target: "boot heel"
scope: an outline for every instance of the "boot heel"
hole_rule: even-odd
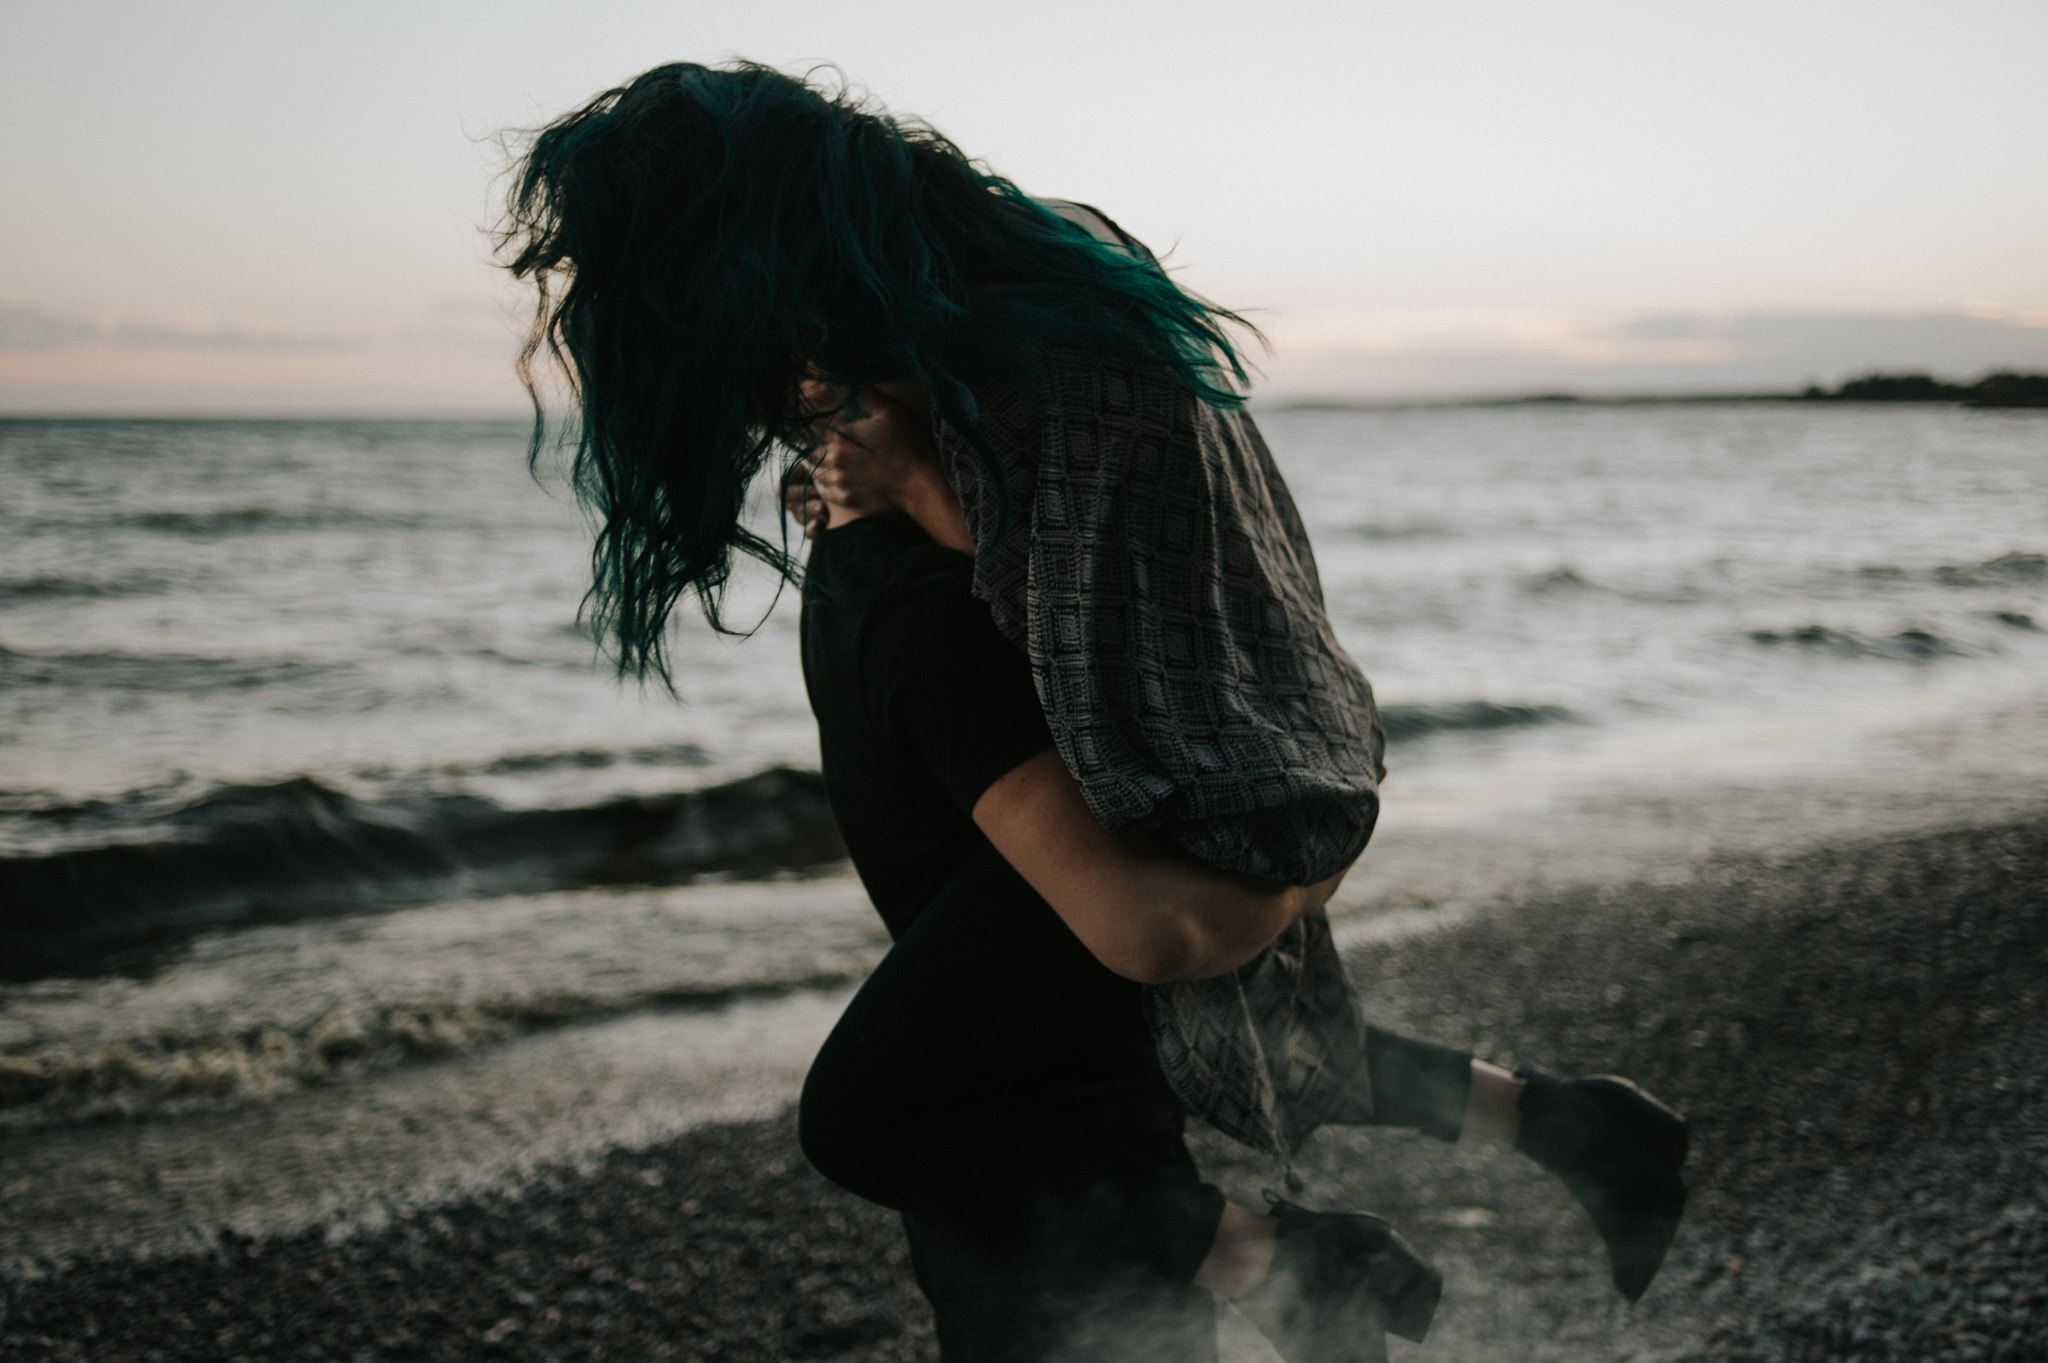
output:
[[[1367,1268],[1366,1282],[1385,1310],[1388,1331],[1412,1342],[1424,1341],[1442,1294],[1442,1274],[1422,1259],[1404,1239],[1389,1228],[1387,1246]]]
[[[1372,1363],[1385,1357],[1383,1331],[1419,1343],[1426,1335],[1442,1292],[1442,1277],[1382,1218],[1362,1213],[1314,1212],[1269,1193],[1269,1213],[1279,1220],[1274,1261],[1266,1281],[1236,1304],[1289,1363]]]

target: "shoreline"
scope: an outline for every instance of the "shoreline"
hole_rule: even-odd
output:
[[[2048,1359],[2048,1024],[2039,1019],[2048,956],[2048,809],[2023,819],[1706,863],[1685,880],[1522,892],[1428,934],[1357,942],[1346,955],[1374,1022],[1562,1072],[1626,1072],[1694,1118],[1693,1207],[1662,1278],[1637,1308],[1614,1299],[1594,1235],[1560,1189],[1516,1156],[1363,1127],[1319,1133],[1299,1161],[1312,1205],[1369,1207],[1386,1215],[1447,1273],[1446,1300],[1428,1344],[1394,1349],[1413,1359]],[[830,1188],[803,1164],[787,1115],[709,1126],[582,1164],[539,1168],[516,1187],[390,1210],[383,1224],[257,1239],[226,1233],[202,1248],[153,1256],[69,1255],[5,1281],[0,1356],[103,1360],[260,1357],[930,1359],[930,1320],[911,1283],[893,1217]],[[1208,1175],[1254,1206],[1272,1170],[1203,1133],[1194,1142]]]

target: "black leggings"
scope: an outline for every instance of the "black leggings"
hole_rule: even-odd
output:
[[[1213,1303],[1191,1280],[1213,1243],[1225,1198],[1201,1178],[1182,1140],[1183,1113],[1158,1070],[1141,987],[1104,969],[995,850],[983,844],[965,861],[892,948],[837,1024],[810,1071],[801,1101],[799,1134],[810,1162],[836,1184],[903,1214],[921,1287],[933,1303],[945,1363],[1015,1363],[1043,1359],[1129,1358],[1130,1330],[1176,1359],[1213,1359]],[[1455,1140],[1469,1082],[1469,1055],[1373,1031],[1367,1036],[1377,1122],[1414,1126]]]

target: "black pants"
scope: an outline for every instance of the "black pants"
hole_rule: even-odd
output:
[[[983,847],[958,870],[891,949],[828,1038],[806,1081],[800,1112],[801,1143],[813,1164],[832,1182],[903,1214],[920,1285],[933,1304],[945,1363],[1078,1363],[1152,1356],[1201,1362],[1214,1357],[1213,1301],[1191,1281],[1212,1246],[1225,1199],[1198,1172],[1182,1140],[1182,1111],[1159,1072],[1140,986],[1105,970],[992,848]],[[1456,1136],[1469,1079],[1469,1055],[1375,1032],[1368,1039],[1378,1120]]]

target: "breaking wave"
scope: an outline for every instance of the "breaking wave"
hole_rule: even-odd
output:
[[[2048,582],[2048,555],[2025,552],[2013,552],[1972,565],[1945,565],[1935,570],[1934,577],[1941,585],[1962,588],[2010,586],[2021,583]]]
[[[1909,569],[1893,563],[1868,563],[1855,570],[1858,577],[1874,581],[1903,580],[1931,580],[1941,586],[1960,589],[2009,588],[2032,584],[2048,584],[2048,554],[2014,551],[1975,563],[1938,565],[1932,569]]]
[[[50,686],[173,693],[202,693],[287,684],[354,670],[348,666],[287,658],[215,658],[191,655],[147,654],[107,651],[68,653],[21,652],[0,647],[0,689]]]
[[[592,749],[508,754],[477,765],[449,764],[438,769],[448,775],[518,775],[557,770],[598,770],[622,765],[681,766],[704,766],[712,760],[704,750],[695,744],[679,743],[635,748],[626,750]]]
[[[58,1123],[157,1116],[227,1102],[273,1099],[297,1089],[330,1085],[402,1065],[459,1055],[532,1031],[648,1010],[713,1009],[747,997],[834,986],[859,978],[873,963],[864,958],[839,969],[805,976],[615,993],[569,991],[481,1000],[438,999],[338,1006],[300,1024],[265,1021],[230,1032],[214,1031],[189,1035],[161,1032],[88,1046],[46,1045],[0,1055],[0,1131]]]
[[[1398,742],[1443,732],[1495,730],[1574,721],[1578,717],[1566,708],[1553,705],[1504,704],[1475,700],[1448,704],[1399,704],[1382,707],[1381,715],[1388,742]]]
[[[409,529],[425,524],[424,517],[371,513],[349,508],[323,508],[299,511],[254,506],[207,511],[184,511],[162,510],[140,513],[124,518],[122,523],[147,531],[199,538],[214,538],[253,533],[271,533],[342,527],[388,529]]]
[[[143,964],[163,948],[194,933],[228,927],[393,907],[451,894],[488,895],[604,884],[671,884],[711,874],[767,874],[835,862],[844,853],[818,774],[775,767],[729,784],[674,794],[618,799],[571,809],[510,810],[477,796],[439,795],[402,803],[368,804],[303,777],[275,784],[222,786],[167,813],[149,840],[128,839],[40,855],[0,858],[0,979],[27,980],[62,974],[91,974]]]
[[[1846,657],[1926,661],[1945,656],[1961,656],[1970,651],[1946,639],[1924,629],[1907,629],[1890,636],[1878,637],[1812,624],[1799,628],[1779,631],[1755,630],[1748,635],[1754,643],[1769,646],[1789,646]]]
[[[44,574],[37,576],[0,581],[0,605],[55,600],[74,600],[157,594],[167,590],[161,578],[135,577],[111,581]]]

